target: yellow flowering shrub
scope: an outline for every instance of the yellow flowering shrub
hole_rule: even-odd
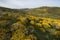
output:
[[[57,23],[57,24],[60,29],[60,23]]]
[[[31,16],[31,15],[27,16],[27,17],[23,17],[21,16],[21,17],[16,18],[16,20],[19,20],[15,22],[12,21],[15,21],[15,19],[13,20],[10,19],[10,20],[0,20],[0,27],[2,27],[0,28],[0,40],[3,40],[4,37],[3,36],[7,35],[5,33],[12,32],[10,33],[11,37],[9,37],[9,34],[6,36],[9,37],[10,40],[43,40],[44,38],[46,40],[50,39],[50,36],[51,36],[52,40],[56,38],[56,36],[59,36],[60,37],[60,20],[51,19],[51,18],[43,18],[43,17],[39,17],[39,16]],[[3,26],[5,26],[3,27]],[[54,36],[54,38],[53,37]],[[11,20],[11,21],[10,20]],[[13,23],[12,22],[13,22]],[[2,28],[2,29],[1,28]],[[47,36],[48,36],[48,37]],[[5,39],[4,39],[5,40]]]
[[[49,27],[51,26],[47,23],[45,22],[44,22],[41,24],[48,28]]]
[[[35,22],[34,21],[30,21],[31,24],[35,24]]]
[[[55,30],[54,35],[60,35],[60,31],[56,31]]]
[[[30,34],[27,38],[27,39],[32,40],[37,40],[36,36],[32,34]]]
[[[40,20],[40,17],[35,17],[35,20],[38,21]]]
[[[34,20],[36,18],[33,16],[29,16],[30,21],[31,20]]]
[[[26,21],[26,19],[27,18],[24,17],[20,18],[21,22]]]
[[[36,24],[38,27],[42,27],[42,24],[40,23],[36,23]]]
[[[41,28],[39,29],[43,32],[45,32],[47,31],[43,28]]]

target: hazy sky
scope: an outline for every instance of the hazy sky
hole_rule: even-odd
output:
[[[0,6],[12,8],[30,8],[43,6],[55,6],[60,7],[60,0],[0,0]]]

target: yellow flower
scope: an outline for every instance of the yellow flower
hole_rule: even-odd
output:
[[[26,18],[24,17],[22,17],[18,19],[22,22],[26,22]]]
[[[57,23],[57,27],[56,28],[60,29],[60,23]]]
[[[39,21],[39,17],[36,17],[35,20],[38,21]]]
[[[35,16],[29,16],[30,21],[31,20],[34,20],[35,18]]]
[[[57,23],[58,26],[60,26],[60,23]]]
[[[34,21],[29,22],[32,24],[34,24]]]
[[[57,31],[53,34],[57,35],[60,35],[60,31]]]
[[[42,24],[38,23],[35,24],[39,27],[42,27]]]
[[[40,28],[41,31],[45,32],[47,31],[43,28]]]
[[[50,26],[48,23],[44,22],[42,24],[47,27],[51,27]]]

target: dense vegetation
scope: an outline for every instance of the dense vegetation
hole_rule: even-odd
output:
[[[60,8],[56,7],[45,7],[30,9],[12,9],[0,7],[0,40],[60,40]]]

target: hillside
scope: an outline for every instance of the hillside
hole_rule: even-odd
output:
[[[44,17],[49,18],[60,19],[60,8],[58,7],[40,7],[32,9],[31,9],[27,12],[29,13],[36,16]]]
[[[60,8],[58,7],[42,7],[38,8],[26,9],[12,9],[8,8],[0,7],[0,40],[60,40]]]
[[[23,9],[12,9],[8,8],[0,7],[0,14],[5,12],[6,14],[6,11],[8,15],[8,13],[12,14],[10,13],[14,14],[17,13],[17,14],[25,16],[25,15],[28,16],[26,15],[31,15],[43,17],[56,19],[60,19],[60,7],[48,7],[44,6],[42,7],[35,8],[27,9],[29,8]]]

